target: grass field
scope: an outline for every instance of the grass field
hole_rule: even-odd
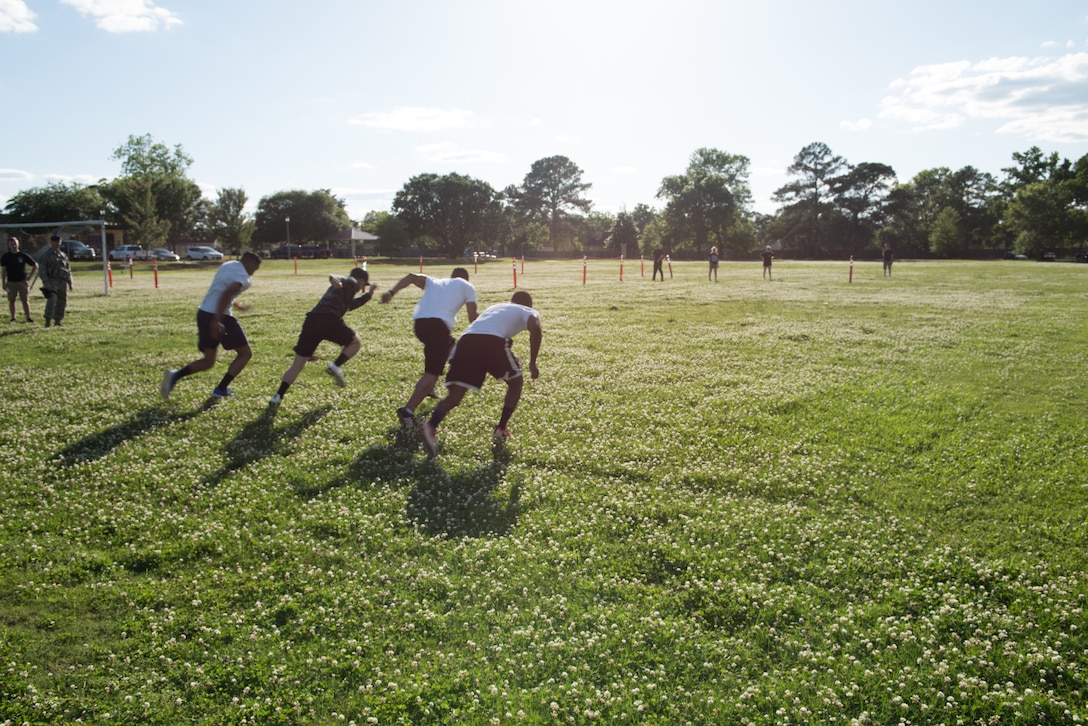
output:
[[[704,264],[673,263],[674,279],[653,283],[630,261],[621,284],[616,262],[591,262],[584,286],[581,262],[527,262],[517,282],[535,297],[545,332],[538,380],[528,383],[506,448],[489,441],[505,386],[493,380],[445,419],[442,456],[430,461],[394,418],[422,369],[422,351],[410,332],[414,287],[389,305],[369,304],[347,316],[364,337],[363,351],[346,366],[348,389],[336,389],[319,362],[308,366],[273,417],[267,411],[303,319],[339,262],[265,263],[243,299],[254,358],[225,401],[208,399],[225,366],[182,380],[168,403],[157,398],[160,375],[196,357],[193,318],[213,268],[164,268],[157,290],[147,269],[118,272],[109,297],[95,268],[80,271],[65,328],[51,330],[19,321],[0,329],[0,471],[6,492],[0,512],[0,723],[238,724],[518,724],[557,723],[746,724],[1056,724],[1088,721],[1088,376],[1088,265],[995,262],[897,263],[889,281],[874,264],[817,263],[779,261],[773,282],[761,281],[758,263],[723,263],[718,284],[707,283]],[[482,307],[510,298],[513,271],[501,260],[474,274]],[[386,289],[412,268],[371,264],[372,278]],[[452,264],[425,269],[446,277]],[[527,357],[525,334],[514,349]]]

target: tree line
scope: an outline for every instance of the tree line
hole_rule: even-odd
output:
[[[891,166],[877,162],[850,163],[819,141],[801,148],[786,171],[790,180],[772,194],[778,209],[771,216],[753,211],[748,157],[711,148],[696,149],[683,173],[663,178],[655,197],[660,208],[643,202],[615,214],[594,210],[582,169],[564,155],[551,156],[534,162],[520,184],[497,190],[487,182],[457,173],[416,175],[403,184],[388,211],[370,212],[363,220],[350,220],[343,201],[328,190],[288,190],[261,198],[253,215],[245,211],[249,200],[242,188],[220,188],[215,199],[206,199],[188,173],[193,161],[179,144],[171,148],[146,135],[129,137],[111,156],[121,165],[119,176],[93,185],[55,183],[18,192],[5,206],[6,222],[23,223],[102,218],[126,231],[126,241],[150,247],[215,240],[222,248],[268,250],[282,242],[322,242],[355,225],[379,236],[378,254],[426,254],[456,257],[471,249],[510,255],[549,249],[559,255],[604,251],[610,254],[645,255],[659,245],[676,257],[702,258],[715,246],[726,259],[748,259],[767,244],[786,255],[813,259],[875,256],[886,242],[901,256],[965,257],[996,250],[1038,257],[1050,250],[1084,250],[1088,232],[1088,154],[1073,162],[1035,147],[1015,154],[1000,178],[972,167],[927,169],[901,184]]]

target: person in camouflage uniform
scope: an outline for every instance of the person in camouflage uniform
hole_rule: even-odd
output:
[[[47,296],[44,315],[46,329],[53,324],[60,328],[66,311],[67,293],[73,289],[72,276],[67,255],[60,248],[61,238],[57,235],[53,235],[50,240],[50,246],[41,259],[39,269],[43,293]]]

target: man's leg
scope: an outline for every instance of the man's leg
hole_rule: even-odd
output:
[[[252,356],[252,348],[247,344],[236,349],[236,357],[228,367],[227,371],[213,392],[213,395],[222,396],[226,396],[230,395],[228,388],[230,383],[239,375],[248,363]]]
[[[495,438],[509,438],[509,433],[507,430],[507,425],[517,407],[523,390],[524,376],[520,376],[506,381],[507,387],[502,411],[497,425],[495,431]]]
[[[19,295],[25,316],[27,322],[33,322],[30,309],[27,288],[25,282],[19,291]],[[12,317],[14,317],[14,308],[12,311]]]
[[[289,388],[295,381],[309,360],[309,356],[304,356],[296,354],[293,363],[289,368],[282,376],[281,383],[277,393],[269,403],[279,404]]]

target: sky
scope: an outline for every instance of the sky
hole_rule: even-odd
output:
[[[211,200],[221,188],[243,188],[253,211],[261,197],[284,191],[329,189],[358,221],[371,210],[388,211],[397,191],[415,175],[458,173],[488,182],[497,190],[521,184],[536,159],[565,155],[581,169],[595,210],[616,213],[642,203],[662,209],[656,194],[664,177],[683,173],[696,149],[710,147],[748,158],[755,211],[774,213],[773,192],[791,180],[786,170],[803,147],[819,141],[850,163],[890,164],[902,184],[924,169],[973,167],[1000,177],[1015,153],[1036,147],[1074,161],[1088,153],[1088,4],[1081,0],[917,0],[893,3],[868,0],[384,0],[0,0],[0,206],[21,191],[57,182],[92,184],[120,173],[112,153],[130,137],[144,135],[193,157],[189,175]]]

